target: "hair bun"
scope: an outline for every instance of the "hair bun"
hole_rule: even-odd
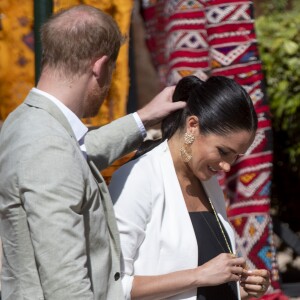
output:
[[[203,84],[205,82],[198,77],[194,75],[190,75],[190,76],[183,77],[178,83],[174,92],[173,97],[173,102],[182,101],[183,101],[187,102],[189,98],[192,91],[198,86]]]

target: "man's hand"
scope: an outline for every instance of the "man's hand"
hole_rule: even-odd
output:
[[[186,105],[186,102],[180,101],[176,102],[172,102],[172,97],[174,92],[175,86],[171,86],[165,88],[157,95],[145,106],[141,109],[137,111],[138,114],[146,129],[158,123],[165,117],[171,113],[179,109],[183,109]]]

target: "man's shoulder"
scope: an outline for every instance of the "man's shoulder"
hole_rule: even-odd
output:
[[[27,134],[29,138],[35,134],[41,134],[57,132],[65,132],[62,125],[50,114],[46,111],[35,107],[31,107],[23,103],[19,106],[8,116],[3,125],[1,131],[4,134],[8,132],[11,134],[16,131],[20,135]]]
[[[0,133],[0,150],[6,153],[13,153],[14,159],[17,161],[23,157],[28,156],[33,150],[50,143],[54,144],[58,142],[62,144],[69,143],[70,141],[70,135],[60,123],[48,113],[40,109],[29,107],[25,104],[21,104],[16,110],[11,113],[4,123]]]

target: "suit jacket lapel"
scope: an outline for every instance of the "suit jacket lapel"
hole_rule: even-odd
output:
[[[103,178],[98,169],[92,161],[88,161],[89,166],[99,186],[99,190],[101,194],[101,201],[103,205],[107,221],[109,231],[113,242],[118,253],[120,253],[120,243],[118,234],[118,230],[116,222],[112,204],[106,184]],[[42,95],[37,94],[32,90],[27,97],[24,102],[27,105],[35,107],[42,109],[46,111],[58,121],[66,130],[74,140],[78,144],[74,133],[68,121],[64,115],[58,107],[48,99]]]
[[[221,221],[230,239],[230,244],[233,252],[234,254],[236,250],[235,243],[235,239],[234,232],[228,220],[226,211],[224,195],[216,177],[213,177],[207,181],[202,181],[203,186],[208,196],[212,202],[217,213],[220,221]]]
[[[24,102],[27,105],[35,107],[42,109],[46,111],[58,121],[66,130],[70,135],[70,136],[76,140],[74,133],[68,121],[64,115],[58,107],[50,100],[42,95],[38,94],[34,93],[36,92],[31,91],[27,97]]]
[[[162,176],[164,193],[165,201],[173,210],[173,216],[176,216],[176,223],[179,224],[179,233],[183,233],[182,242],[186,241],[191,246],[191,250],[189,254],[189,260],[197,264],[198,260],[197,241],[195,233],[191,219],[188,212],[175,169],[171,154],[169,148],[167,140],[157,147],[157,150],[160,151],[158,158],[160,161]]]
[[[120,245],[120,242],[118,233],[118,229],[114,212],[112,201],[106,183],[99,170],[93,162],[93,161],[89,160],[88,163],[96,181],[98,182],[99,188],[101,195],[101,200],[106,218],[107,222],[107,225],[110,233],[111,239],[118,254],[119,256],[121,251]]]

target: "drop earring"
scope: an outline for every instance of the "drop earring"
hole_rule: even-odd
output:
[[[183,161],[186,163],[190,161],[192,157],[192,153],[191,146],[193,143],[195,139],[195,136],[191,133],[186,132],[184,135],[184,143],[182,147],[180,149],[180,155]]]

